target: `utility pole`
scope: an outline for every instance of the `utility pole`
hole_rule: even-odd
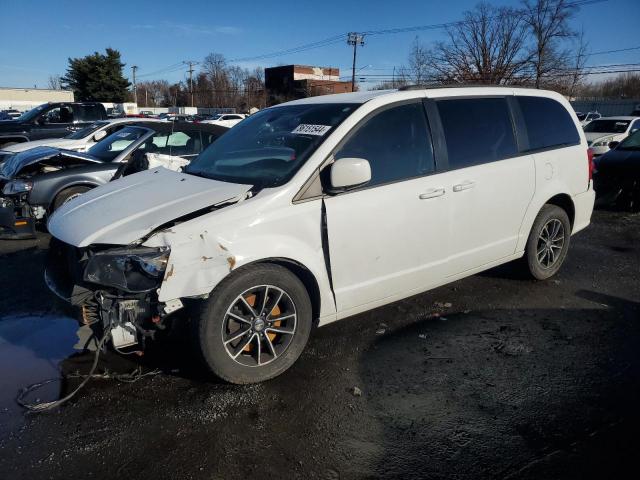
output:
[[[191,106],[192,108],[194,105],[194,101],[193,82],[192,75],[194,71],[194,70],[193,66],[199,63],[197,62],[192,61],[188,60],[190,61],[183,61],[183,64],[185,64],[189,66],[188,72],[189,74],[189,78]]]
[[[355,91],[356,52],[358,45],[363,46],[364,44],[364,34],[360,34],[356,32],[349,32],[347,40],[348,45],[353,45],[353,54],[352,77],[352,83],[351,81],[352,92]]]
[[[136,71],[138,68],[138,66],[134,65],[130,68],[132,68],[133,80],[133,88],[134,98],[134,102],[137,106],[137,96],[136,77]]]

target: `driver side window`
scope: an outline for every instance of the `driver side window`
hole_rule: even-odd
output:
[[[397,106],[393,106],[373,115],[363,123],[333,157],[337,159],[350,157],[367,159],[371,168],[371,180],[366,186],[380,185],[424,175],[434,171],[434,157],[431,137],[422,102],[414,102]]]
[[[41,120],[42,124],[65,124],[73,122],[73,116],[71,107],[67,106],[63,106],[61,107],[57,107],[49,110],[44,114],[42,115]]]

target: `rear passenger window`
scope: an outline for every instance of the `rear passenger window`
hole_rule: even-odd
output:
[[[430,133],[422,103],[412,103],[392,107],[374,115],[366,121],[342,147],[335,155],[336,159],[349,157],[362,158],[368,160],[371,166],[372,178],[368,186],[377,185],[419,176],[432,172],[434,168],[434,159]]]
[[[495,161],[513,156],[518,152],[509,109],[506,99],[502,98],[466,98],[464,99],[452,99],[436,101],[443,127],[448,155],[449,169],[457,169]]]
[[[529,150],[535,150],[558,146],[574,145],[580,143],[580,138],[574,123],[568,111],[558,102],[552,99],[539,97],[516,97],[523,115],[529,142]]]

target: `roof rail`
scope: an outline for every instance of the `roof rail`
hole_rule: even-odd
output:
[[[453,88],[480,88],[485,87],[517,88],[533,88],[533,87],[521,85],[510,85],[488,84],[483,84],[477,83],[467,84],[462,83],[458,84],[421,84],[407,85],[399,87],[397,91],[406,91],[415,90],[430,89]]]

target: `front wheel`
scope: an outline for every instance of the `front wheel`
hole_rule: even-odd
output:
[[[52,210],[53,211],[57,210],[58,208],[81,195],[89,191],[91,188],[84,186],[74,186],[63,190],[57,195],[53,203]]]
[[[539,280],[547,279],[556,274],[564,261],[568,252],[570,242],[571,226],[567,213],[561,208],[555,205],[548,204],[543,206],[535,220],[528,239],[525,251],[525,258],[529,272],[533,277]]]
[[[264,264],[251,267],[235,272],[217,286],[199,312],[195,321],[197,343],[205,363],[214,374],[226,381],[237,384],[257,383],[280,375],[296,361],[304,349],[310,334],[312,323],[312,311],[309,296],[302,282],[290,271],[278,265]]]

